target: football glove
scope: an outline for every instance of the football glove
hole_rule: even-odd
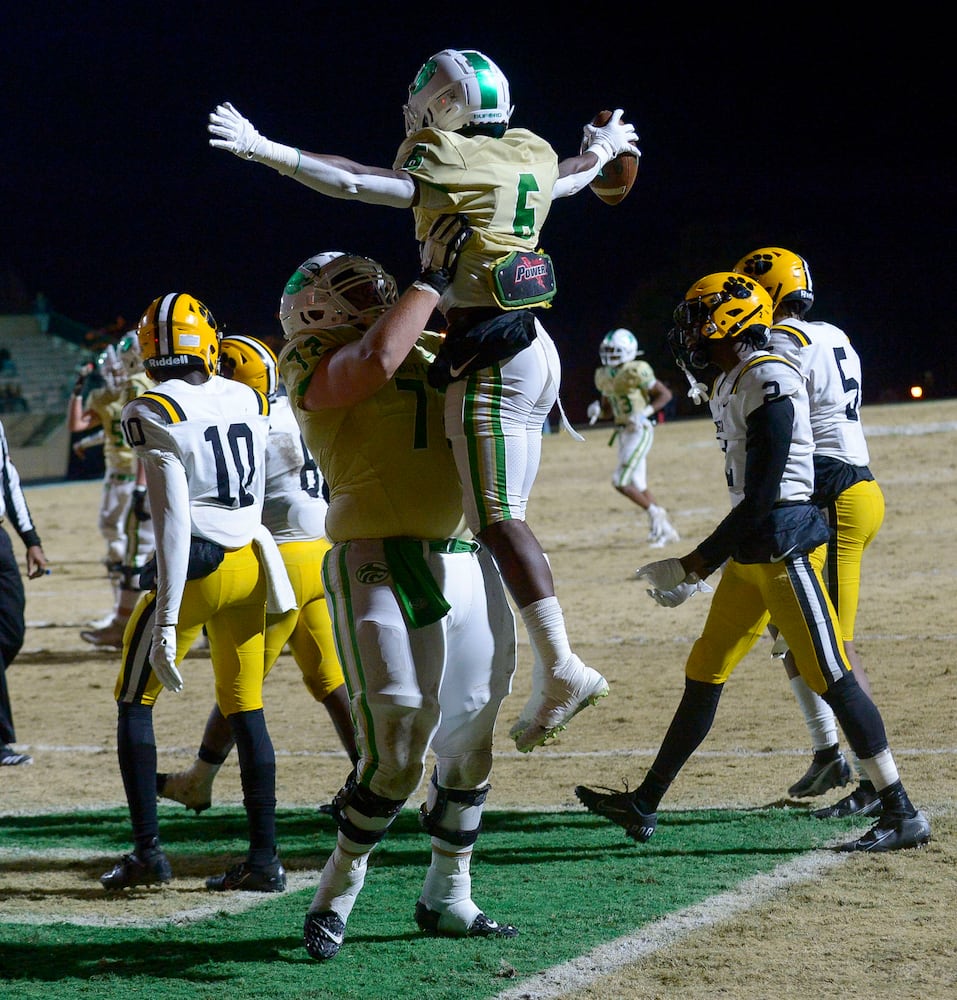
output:
[[[300,154],[297,149],[274,142],[261,135],[249,120],[244,117],[230,102],[218,106],[209,116],[208,132],[217,138],[209,139],[209,145],[214,148],[224,149],[242,158],[265,163],[281,171],[293,173],[299,168]]]
[[[675,587],[667,590],[657,589],[651,589],[646,592],[662,607],[675,607],[683,603],[697,592],[710,592],[714,589],[695,575],[691,574],[687,581],[680,583]]]
[[[623,109],[616,109],[611,118],[604,126],[597,126],[590,123],[584,126],[581,151],[595,154],[599,162],[599,167],[603,167],[618,155],[624,153],[640,157],[640,151],[635,144],[638,139],[634,126],[622,121]]]
[[[175,626],[153,625],[152,640],[149,659],[153,671],[164,687],[175,693],[179,693],[184,688],[184,681],[176,666],[176,658],[177,638]]]
[[[714,589],[694,574],[686,574],[679,558],[671,558],[647,564],[636,571],[636,577],[652,585],[646,592],[660,605],[666,607],[676,607],[698,592],[710,592]]]
[[[439,216],[432,226],[426,239],[420,246],[420,257],[421,271],[417,281],[430,287],[440,295],[444,293],[453,280],[461,250],[473,234],[468,218],[464,213]]]
[[[599,419],[601,415],[601,402],[597,400],[590,403],[586,411],[589,425],[594,425]]]

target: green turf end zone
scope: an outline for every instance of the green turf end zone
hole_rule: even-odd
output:
[[[581,811],[536,813],[489,811],[473,862],[473,897],[492,919],[516,924],[521,934],[510,941],[427,938],[417,930],[412,914],[429,858],[429,843],[412,810],[404,810],[373,857],[364,889],[351,916],[343,949],[333,961],[321,964],[309,959],[301,940],[302,923],[315,886],[268,897],[249,910],[194,922],[169,921],[161,927],[137,928],[65,923],[10,923],[1,901],[8,893],[29,891],[29,872],[67,866],[89,877],[90,910],[103,920],[104,909],[97,877],[130,848],[126,810],[2,818],[0,822],[0,996],[28,1000],[130,1000],[131,996],[160,1000],[327,1000],[474,1000],[489,998],[531,976],[724,891],[839,839],[855,827],[853,821],[816,821],[804,809],[768,808],[757,810],[662,811],[654,840],[639,846],[605,821]],[[176,884],[189,880],[201,888],[203,874],[213,874],[242,857],[247,825],[242,809],[218,808],[199,816],[163,805],[160,810],[163,842],[173,866]],[[302,809],[278,812],[278,840],[288,872],[319,871],[333,845],[336,830],[330,817]]]

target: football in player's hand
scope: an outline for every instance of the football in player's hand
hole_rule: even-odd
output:
[[[638,171],[638,156],[622,153],[607,163],[590,185],[591,190],[606,204],[617,205],[627,196],[634,184]],[[612,112],[603,109],[593,118],[592,124],[600,127],[610,120]]]

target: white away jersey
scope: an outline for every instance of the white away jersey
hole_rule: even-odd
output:
[[[855,466],[868,466],[869,455],[860,415],[862,386],[862,372],[860,358],[843,331],[828,323],[788,319],[771,327],[772,349],[800,366],[807,380],[812,429],[817,454],[838,459]]]
[[[316,462],[306,447],[297,421],[287,396],[279,396],[270,403],[270,428],[266,464],[266,482],[262,521],[278,544],[291,541],[309,541],[324,537],[327,504],[321,493],[322,478]]]
[[[808,501],[813,491],[814,479],[813,457],[814,447],[803,375],[797,366],[783,358],[760,350],[748,356],[730,372],[721,375],[714,384],[710,404],[718,438],[725,456],[725,472],[733,506],[743,499],[748,415],[766,402],[782,397],[792,397],[794,409],[791,445],[785,470],[781,480],[776,501]]]
[[[232,550],[249,543],[261,522],[266,475],[265,460],[269,426],[269,403],[261,393],[241,383],[215,376],[199,386],[171,378],[126,405],[123,411],[123,430],[134,452],[149,462],[157,452],[174,457],[185,469],[189,498],[190,535],[200,536]],[[186,512],[176,511],[167,516],[185,516]]]

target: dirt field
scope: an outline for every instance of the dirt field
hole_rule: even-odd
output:
[[[872,465],[885,493],[888,516],[868,556],[856,636],[906,787],[934,824],[929,848],[887,856],[852,856],[822,879],[783,889],[770,903],[701,928],[571,997],[772,997],[783,1000],[829,997],[945,998],[957,995],[953,909],[957,894],[957,779],[955,773],[957,703],[952,652],[957,635],[955,514],[957,510],[957,400],[867,408]],[[506,732],[528,694],[529,654],[520,630],[520,664],[513,694],[504,705],[489,807],[578,808],[572,791],[576,783],[618,785],[644,775],[683,689],[683,660],[706,614],[708,597],[702,594],[678,609],[659,609],[632,578],[636,567],[661,555],[646,546],[647,519],[609,486],[614,455],[607,426],[587,430],[584,445],[561,433],[548,436],[528,520],[548,551],[574,646],[612,684],[611,696],[582,714],[554,747],[524,756],[515,752]],[[99,482],[28,488],[29,501],[54,569],[50,577],[26,582],[28,631],[24,650],[8,675],[20,747],[36,756],[33,767],[0,768],[0,815],[124,803],[115,754],[115,706],[112,697],[118,654],[98,652],[80,640],[79,629],[108,610],[110,599],[96,527]],[[769,642],[758,646],[727,684],[714,730],[665,798],[663,810],[703,806],[763,806],[780,801],[807,764],[808,734]],[[267,683],[267,717],[279,757],[279,800],[285,806],[319,802],[334,793],[348,768],[330,727],[306,694],[291,658],[283,656]],[[683,420],[660,427],[650,459],[651,486],[684,538],[662,554],[682,555],[727,511],[721,459],[709,420]],[[184,693],[163,696],[155,712],[161,769],[178,769],[194,754],[212,697],[211,669],[203,658],[186,661]],[[69,881],[1,904],[7,918],[76,905],[103,905]],[[238,769],[231,759],[216,782],[217,801],[240,803]],[[3,878],[15,887],[16,871]]]

